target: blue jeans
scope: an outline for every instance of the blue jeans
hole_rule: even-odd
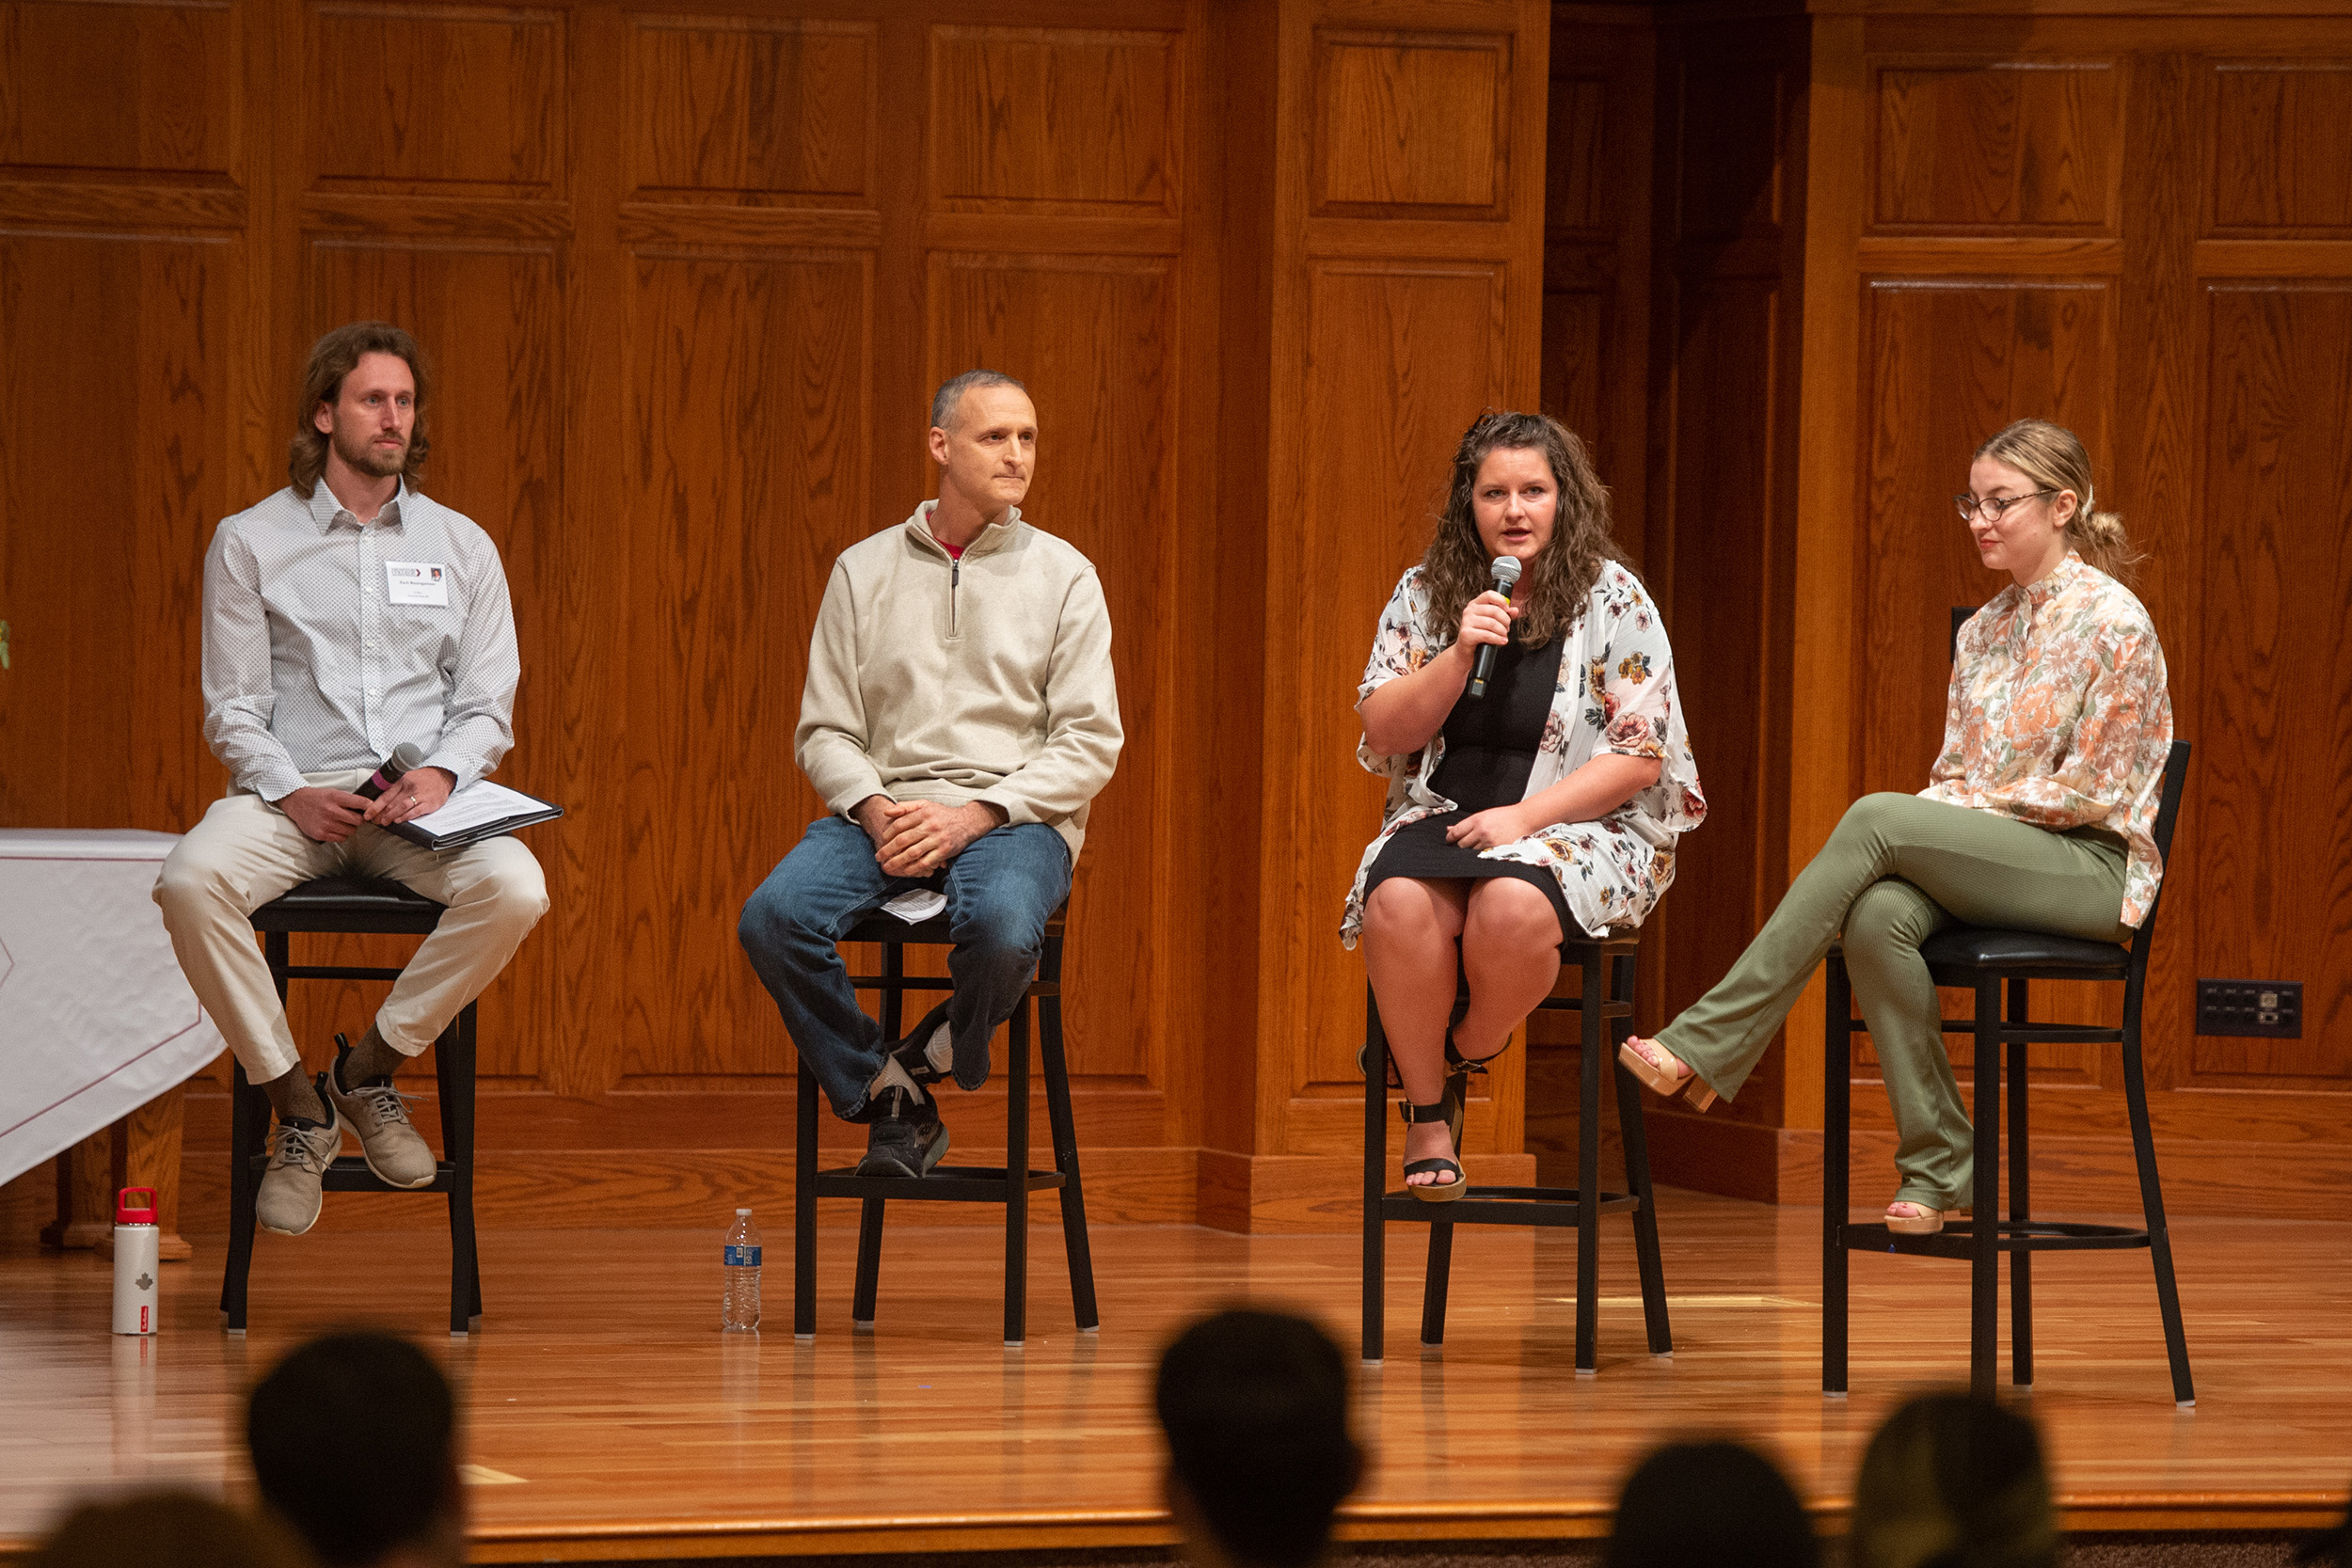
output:
[[[845,933],[896,895],[925,885],[945,893],[953,948],[947,964],[953,988],[948,1012],[957,1085],[969,1091],[987,1081],[989,1039],[1023,999],[1039,961],[1046,921],[1068,896],[1073,874],[1068,847],[1056,829],[1038,823],[1006,825],[977,838],[943,870],[926,878],[890,877],[877,863],[874,846],[860,826],[834,815],[812,822],[802,840],[746,902],[739,925],[739,939],[777,1006],[795,1044],[840,1117],[855,1120],[865,1112],[869,1085],[896,1042],[882,1039],[880,1024],[862,1009],[835,945]]]

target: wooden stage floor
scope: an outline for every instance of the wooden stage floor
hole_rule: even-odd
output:
[[[1358,1243],[1350,1236],[1250,1238],[1190,1227],[1099,1227],[1094,1238],[1104,1327],[1094,1337],[1073,1332],[1057,1231],[1040,1227],[1032,1246],[1032,1339],[1020,1351],[999,1343],[1000,1234],[985,1227],[897,1227],[886,1244],[877,1333],[849,1332],[851,1227],[823,1231],[819,1337],[791,1338],[787,1227],[769,1229],[768,1333],[755,1338],[717,1332],[719,1232],[511,1231],[485,1237],[485,1328],[469,1341],[446,1336],[446,1246],[430,1234],[336,1231],[334,1210],[301,1240],[264,1236],[257,1252],[250,1337],[223,1336],[215,1311],[222,1246],[201,1238],[194,1262],[166,1269],[166,1333],[146,1344],[107,1335],[107,1265],[87,1254],[0,1257],[0,1542],[24,1542],[77,1493],[155,1478],[246,1490],[236,1429],[241,1390],[298,1336],[359,1319],[413,1331],[461,1380],[468,1410],[477,1561],[1138,1546],[1167,1542],[1147,1387],[1157,1347],[1190,1314],[1233,1299],[1299,1307],[1322,1319],[1355,1356]],[[1660,1204],[1677,1354],[1646,1356],[1628,1227],[1604,1223],[1599,1375],[1572,1375],[1573,1235],[1466,1228],[1456,1248],[1454,1307],[1442,1354],[1418,1345],[1421,1227],[1391,1227],[1389,1359],[1362,1374],[1360,1422],[1376,1456],[1345,1533],[1369,1542],[1573,1537],[1602,1534],[1614,1485],[1638,1453],[1673,1434],[1733,1432],[1769,1444],[1834,1528],[1868,1431],[1905,1389],[1965,1379],[1965,1265],[1930,1259],[1857,1256],[1852,1398],[1825,1402],[1819,1390],[1818,1213],[1668,1192]],[[2190,1219],[2176,1229],[2199,1406],[2173,1407],[2145,1254],[2058,1256],[2037,1268],[2040,1377],[2028,1407],[2043,1422],[2072,1529],[2288,1529],[2341,1517],[2352,1471],[2352,1248],[2327,1224]]]

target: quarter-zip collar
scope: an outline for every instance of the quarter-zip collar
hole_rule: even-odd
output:
[[[1017,506],[1009,508],[1004,518],[986,527],[963,547],[963,559],[990,553],[1000,547],[1017,531],[1023,521]],[[954,560],[930,531],[930,519],[939,502],[934,499],[924,501],[907,524],[909,532],[930,549],[936,551],[942,559]]]

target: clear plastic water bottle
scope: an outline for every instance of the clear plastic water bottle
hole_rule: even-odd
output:
[[[725,1332],[756,1332],[760,1323],[761,1237],[749,1208],[738,1208],[734,1222],[724,1236],[722,1326]]]

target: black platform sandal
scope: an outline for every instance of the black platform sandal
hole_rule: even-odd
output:
[[[1467,1189],[1466,1176],[1456,1158],[1435,1158],[1406,1162],[1403,1173],[1407,1177],[1425,1172],[1439,1174],[1453,1172],[1453,1180],[1419,1185],[1407,1184],[1406,1191],[1420,1200],[1430,1202],[1450,1202],[1458,1199]],[[1407,1126],[1431,1122],[1447,1122],[1450,1128],[1457,1124],[1450,1117],[1447,1100],[1426,1104],[1399,1103],[1400,1114]],[[1454,1147],[1458,1156],[1459,1145],[1457,1132]],[[1459,1117],[1457,1105],[1453,1114]]]

